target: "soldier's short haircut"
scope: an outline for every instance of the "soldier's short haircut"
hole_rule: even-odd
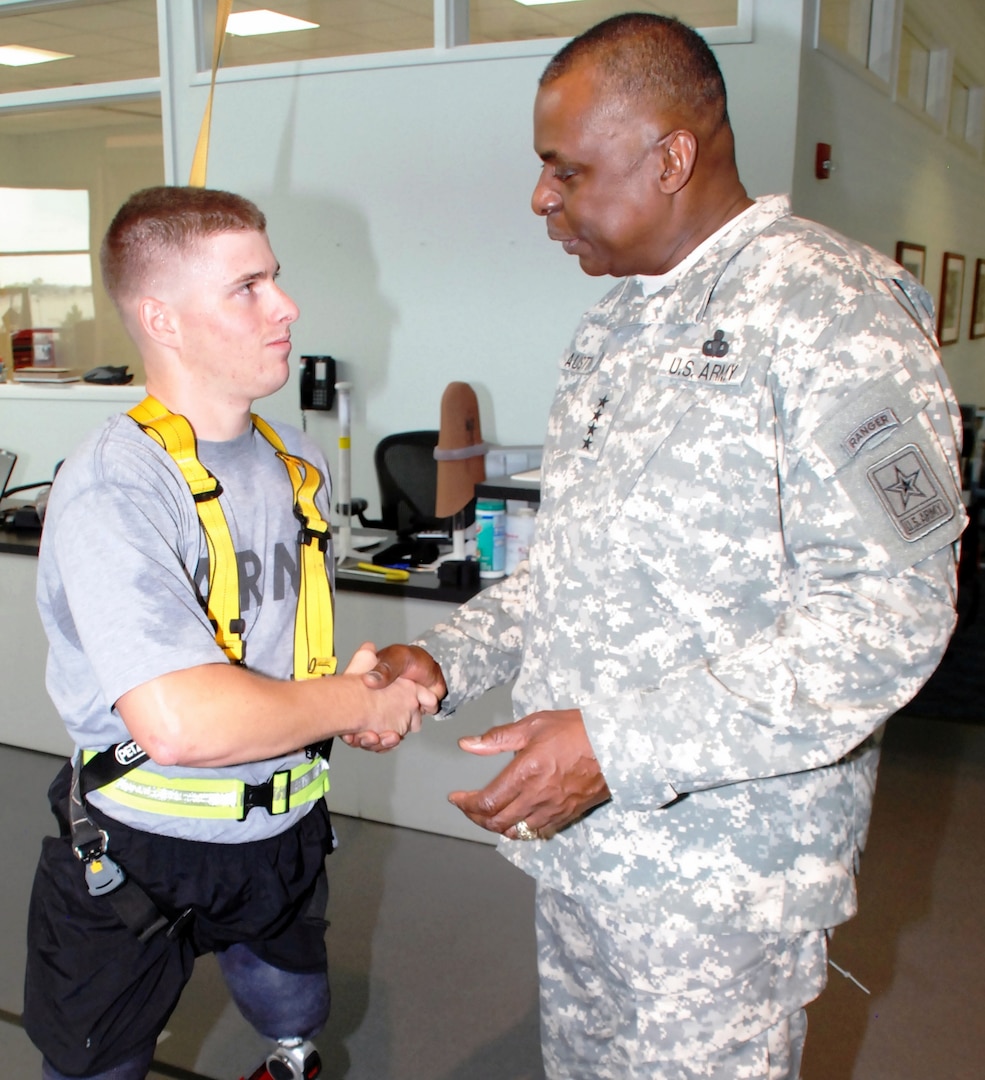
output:
[[[100,261],[103,281],[108,294],[118,307],[130,297],[137,294],[157,269],[169,258],[189,251],[202,239],[218,233],[235,230],[266,232],[266,218],[257,206],[246,198],[226,191],[198,187],[158,186],[135,192],[117,212],[103,240],[100,251]]]
[[[583,63],[590,64],[607,94],[631,102],[652,102],[656,109],[674,108],[704,119],[711,131],[728,122],[726,88],[717,60],[707,43],[697,32],[675,18],[645,13],[629,13],[616,16],[599,23],[565,45],[552,59],[541,76],[540,85],[546,86]]]

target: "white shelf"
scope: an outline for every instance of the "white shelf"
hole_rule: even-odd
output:
[[[135,384],[119,385],[98,384],[81,382],[67,383],[24,382],[8,381],[0,384],[0,397],[9,400],[81,401],[92,402],[100,401],[117,403],[134,402],[142,400],[146,393],[144,386]]]

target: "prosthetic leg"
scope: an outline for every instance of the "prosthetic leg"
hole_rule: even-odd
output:
[[[277,1047],[258,1068],[255,1072],[240,1080],[313,1080],[321,1073],[321,1061],[317,1050],[312,1042],[297,1040],[281,1040]]]

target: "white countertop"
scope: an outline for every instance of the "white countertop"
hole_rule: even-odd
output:
[[[113,385],[87,383],[82,381],[71,383],[18,382],[9,380],[0,384],[0,398],[11,400],[82,401],[102,401],[122,404],[126,402],[142,400],[145,395],[145,387],[141,384]]]

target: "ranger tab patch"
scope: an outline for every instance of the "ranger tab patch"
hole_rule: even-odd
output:
[[[867,469],[869,481],[904,541],[914,542],[955,517],[956,508],[944,487],[933,473],[921,449],[912,443]]]
[[[892,408],[887,407],[862,421],[855,428],[843,441],[843,445],[849,456],[855,456],[870,439],[875,436],[899,426],[899,420]]]

